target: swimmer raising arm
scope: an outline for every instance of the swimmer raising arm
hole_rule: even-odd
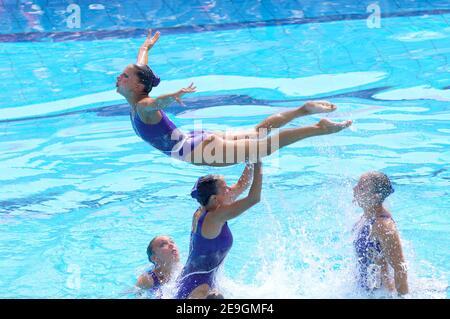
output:
[[[138,106],[142,108],[141,112],[146,113],[154,113],[155,111],[164,109],[175,101],[176,101],[182,105],[184,105],[181,100],[181,96],[187,93],[191,93],[195,92],[196,88],[192,82],[189,87],[180,89],[180,90],[174,93],[162,95],[156,98],[146,97],[140,101],[139,100]],[[149,50],[153,47],[160,37],[160,32],[156,32],[152,37],[152,31],[150,28],[148,35],[146,39],[140,48],[138,53],[137,62],[137,66],[146,66],[148,63],[148,54]],[[157,81],[159,84],[159,77]]]
[[[150,29],[146,39],[140,48],[139,51],[137,59],[137,64],[146,65],[148,64],[148,53],[149,51],[154,45],[158,40],[160,36],[160,32],[158,30],[152,37],[152,30]]]
[[[246,164],[245,168],[241,176],[238,181],[234,185],[230,186],[230,201],[234,201],[235,200],[250,186],[251,178],[253,171],[253,164],[247,163],[249,164]]]
[[[190,254],[181,274],[177,280],[178,289],[176,299],[202,299],[212,297],[217,287],[216,275],[217,271],[224,261],[233,244],[233,237],[227,221],[241,214],[246,210],[259,202],[262,185],[262,176],[261,163],[254,164],[252,185],[248,195],[242,199],[231,203],[229,194],[231,190],[222,176],[216,175],[208,175],[199,178],[191,192],[191,196],[201,205],[194,214],[192,226],[190,245]],[[245,168],[243,176],[251,169]]]
[[[248,194],[245,198],[236,201],[231,204],[227,204],[223,205],[218,208],[211,214],[211,218],[218,224],[222,224],[229,220],[239,216],[240,215],[251,207],[259,203],[260,199],[261,192],[262,186],[262,166],[260,162],[254,164],[252,185]]]

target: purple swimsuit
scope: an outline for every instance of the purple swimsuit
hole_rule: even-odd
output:
[[[201,234],[203,223],[208,211],[204,211],[198,220],[196,231],[191,233],[190,253],[188,259],[178,280],[178,292],[175,299],[186,299],[194,289],[203,284],[208,284],[212,289],[215,285],[215,276],[218,268],[223,262],[233,243],[233,237],[227,223],[223,225],[220,233],[216,238],[210,239],[204,238]]]
[[[151,293],[157,298],[161,298],[162,296],[162,292],[161,287],[162,285],[159,279],[153,271],[148,271],[148,275],[149,275],[152,277],[153,281],[153,287],[148,291]]]
[[[133,128],[137,135],[157,149],[161,151],[166,155],[182,159],[184,155],[188,154],[193,151],[195,147],[203,141],[207,136],[209,132],[201,131],[194,131],[186,134],[179,130],[176,126],[161,109],[160,111],[162,118],[157,124],[147,124],[143,122],[137,113],[134,118],[130,112],[130,117]]]
[[[375,261],[377,257],[381,256],[382,252],[381,244],[376,240],[371,239],[371,230],[374,223],[376,219],[367,219],[364,223],[357,235],[357,237],[353,244],[354,244],[355,249],[358,261],[358,272],[359,270],[358,282],[359,286],[365,289],[371,289],[368,285],[368,279],[374,275],[371,272],[374,270],[371,266],[375,264]],[[391,218],[391,216],[386,215],[382,215],[381,218]]]

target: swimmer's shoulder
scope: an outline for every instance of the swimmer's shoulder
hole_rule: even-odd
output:
[[[138,102],[135,106],[134,108],[134,112],[136,112],[139,116],[142,121],[146,124],[155,124],[160,121],[162,116],[158,109],[157,109],[153,107],[156,100],[150,97],[146,97]]]
[[[150,97],[146,97],[142,99],[136,104],[136,107],[139,109],[143,109],[154,106],[156,102],[156,99]]]
[[[375,221],[373,225],[372,231],[378,235],[383,236],[397,233],[397,229],[395,223],[392,218],[382,217],[378,217]]]
[[[136,286],[143,289],[148,289],[153,288],[154,284],[154,281],[151,275],[147,272],[140,275],[137,281]]]
[[[199,207],[196,211],[193,216],[192,223],[192,231],[195,232],[196,232],[198,223],[198,221],[203,211],[201,207]]]

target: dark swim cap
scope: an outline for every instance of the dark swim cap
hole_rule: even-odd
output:
[[[217,194],[217,188],[216,183],[221,177],[217,175],[205,175],[207,176],[200,177],[195,184],[191,191],[191,197],[195,199],[203,206],[207,204],[211,196]]]
[[[149,93],[152,89],[154,87],[158,86],[160,82],[160,77],[156,75],[148,65],[138,64],[133,64],[136,69],[136,74],[138,77],[140,81],[144,86],[145,87],[144,89],[145,93]]]
[[[385,174],[381,172],[371,172],[370,175],[370,181],[372,182],[373,188],[373,192],[379,195],[381,200],[382,201],[383,201],[395,191],[391,182],[388,176]]]

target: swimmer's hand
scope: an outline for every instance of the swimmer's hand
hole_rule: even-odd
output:
[[[192,93],[196,91],[196,87],[191,82],[190,86],[179,90],[174,93],[167,94],[163,95],[160,96],[155,99],[148,98],[147,101],[149,101],[146,106],[148,106],[150,111],[152,112],[156,110],[160,110],[165,108],[172,104],[175,101],[179,103],[180,105],[185,106],[181,99],[182,96],[187,93]]]
[[[175,99],[180,105],[185,106],[181,99],[181,96],[188,93],[192,93],[196,92],[196,88],[192,82],[189,87],[185,88],[182,89],[175,93]]]
[[[138,54],[137,60],[137,64],[147,65],[148,63],[148,52],[158,40],[160,36],[160,32],[156,32],[152,37],[152,30],[150,29],[146,39],[143,44],[140,48]]]
[[[142,46],[142,47],[146,49],[147,51],[151,49],[158,40],[160,36],[160,32],[158,30],[152,37],[152,29],[149,29],[149,31],[147,37]]]

